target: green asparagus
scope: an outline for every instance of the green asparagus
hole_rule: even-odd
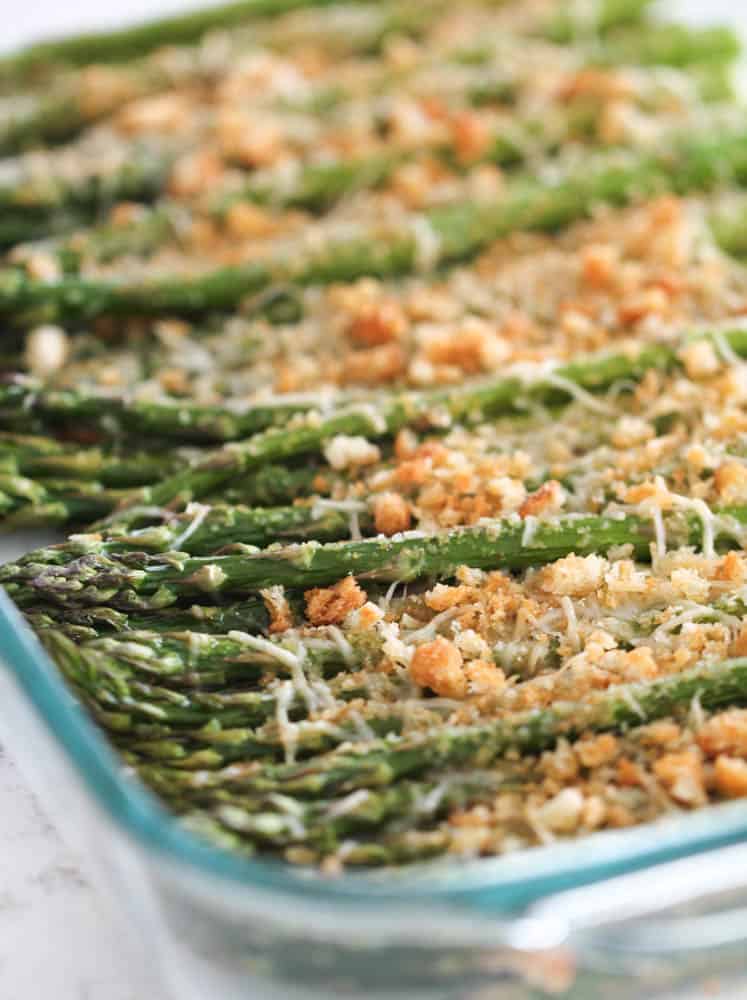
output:
[[[277,585],[303,589],[332,583],[350,574],[373,583],[406,581],[424,577],[450,577],[461,564],[484,569],[508,568],[517,569],[544,564],[568,554],[606,553],[611,548],[627,544],[638,559],[648,559],[654,535],[651,521],[639,515],[567,516],[539,523],[530,538],[521,519],[500,520],[429,536],[416,533],[388,538],[380,537],[354,542],[321,543],[311,542],[248,553],[194,558],[178,553],[154,556],[131,552],[118,557],[89,553],[61,566],[28,563],[22,582],[8,582],[6,590],[23,606],[41,600],[76,605],[104,604],[121,609],[163,608],[197,595],[246,594]],[[665,521],[669,536],[685,544],[700,544],[708,529],[696,514],[679,513]],[[747,507],[721,509],[713,541],[728,547],[735,545],[735,527],[747,520]]]
[[[560,703],[551,708],[468,727],[457,727],[399,741],[372,741],[357,750],[338,750],[299,765],[270,765],[258,768],[192,772],[147,764],[138,769],[144,780],[162,794],[221,787],[262,794],[275,792],[300,797],[315,797],[345,793],[362,788],[379,788],[392,785],[400,779],[467,764],[486,766],[510,751],[533,754],[553,747],[559,738],[573,739],[588,731],[624,730],[687,709],[695,697],[705,709],[744,702],[747,695],[747,659],[734,659],[697,667],[665,679],[626,686],[621,690],[614,689],[581,703]]]
[[[363,435],[374,439],[393,434],[405,426],[444,426],[444,421],[474,425],[537,403],[549,406],[563,404],[573,397],[573,385],[590,392],[603,390],[624,380],[639,380],[650,370],[669,370],[679,366],[678,348],[661,344],[651,344],[640,348],[637,353],[596,355],[559,367],[550,378],[538,378],[529,382],[518,377],[504,378],[473,389],[442,390],[391,396],[374,406],[351,407],[327,418],[285,428],[274,428],[241,442],[232,443],[211,453],[202,461],[152,487],[133,492],[130,503],[163,506],[185,503],[212,493],[237,476],[246,474],[265,465],[319,452],[324,443],[338,435]],[[747,330],[738,329],[721,331],[718,336],[738,355],[747,356]]]
[[[408,273],[417,268],[418,252],[416,239],[410,232],[333,244],[305,259],[221,268],[196,278],[163,278],[148,282],[128,284],[69,277],[53,282],[39,282],[17,269],[0,272],[0,313],[8,322],[22,325],[44,322],[76,323],[104,314],[121,315],[197,314],[236,308],[244,298],[280,281],[314,284],[353,280],[366,274],[387,279]],[[584,216],[598,203],[620,204],[670,188],[680,193],[711,188],[729,178],[737,185],[747,179],[747,135],[742,134],[682,140],[664,154],[631,156],[569,173],[559,182],[523,181],[509,187],[507,195],[494,205],[461,204],[428,211],[423,218],[439,242],[438,263],[451,266],[473,256],[494,240],[520,229],[553,230]]]

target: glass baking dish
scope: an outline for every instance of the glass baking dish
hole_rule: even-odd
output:
[[[721,984],[739,977],[747,962],[747,802],[729,803],[630,830],[594,834],[579,841],[553,844],[495,860],[433,863],[396,871],[328,877],[266,861],[241,859],[202,843],[179,826],[123,768],[63,684],[50,660],[5,594],[0,591],[0,735],[63,834],[91,859],[109,897],[140,933],[141,960],[159,966],[174,995],[187,1000],[265,998],[322,998],[503,1000],[548,995],[609,1000],[683,990],[698,998],[717,974]],[[733,996],[745,995],[747,983]]]

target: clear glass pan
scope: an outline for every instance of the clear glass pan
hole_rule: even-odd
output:
[[[178,996],[193,998],[305,997],[458,998],[480,1000],[534,996],[546,993],[582,998],[648,995],[719,972],[722,977],[738,974],[746,962],[747,912],[747,846],[725,847],[747,839],[747,803],[739,802],[670,818],[656,824],[543,847],[496,860],[433,863],[406,870],[330,878],[261,860],[244,860],[201,843],[181,828],[122,767],[69,693],[42,648],[5,595],[0,590],[1,737],[27,773],[52,818],[94,860],[111,896],[128,911],[130,926],[139,928],[152,961],[161,963]],[[706,851],[696,864],[684,866],[673,859]]]

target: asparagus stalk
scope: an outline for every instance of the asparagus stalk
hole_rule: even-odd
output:
[[[233,831],[275,849],[301,843],[324,855],[334,852],[342,841],[357,834],[378,832],[377,842],[359,846],[353,861],[367,864],[393,861],[392,840],[380,829],[395,819],[400,829],[426,823],[451,810],[491,799],[498,787],[505,787],[511,779],[500,780],[498,774],[494,783],[475,780],[466,774],[456,781],[439,784],[433,781],[402,781],[388,788],[367,790],[365,795],[306,801],[286,796],[238,796],[225,792],[213,792],[200,797],[201,808],[208,809],[213,820]],[[428,853],[435,853],[447,845],[430,836]],[[190,798],[183,802],[175,795],[173,804],[177,809],[185,804],[188,811],[196,805]],[[418,830],[409,830],[412,847],[418,842]]]
[[[34,379],[19,377],[0,386],[0,426],[24,429],[36,418],[45,426],[79,426],[81,422],[95,426],[98,434],[110,438],[130,434],[145,438],[199,443],[231,440],[248,436],[269,427],[285,424],[295,414],[306,411],[323,402],[322,397],[312,397],[305,403],[284,403],[281,396],[276,402],[243,407],[207,406],[180,399],[159,401],[131,400],[123,397],[77,389],[45,389],[42,383]]]
[[[318,449],[324,441],[338,433],[361,434],[375,437],[395,432],[407,423],[429,423],[429,415],[447,413],[452,420],[473,423],[524,410],[529,404],[558,405],[569,401],[571,394],[559,386],[558,379],[592,392],[604,391],[617,381],[639,379],[650,369],[670,370],[678,365],[678,346],[649,345],[640,349],[637,356],[607,353],[583,357],[557,369],[551,378],[540,377],[527,384],[515,377],[502,378],[465,390],[427,392],[385,397],[374,404],[366,395],[360,396],[361,410],[342,413],[298,431],[273,431],[237,447],[208,455],[208,465],[230,466],[230,473],[221,477],[216,470],[215,488],[242,470],[252,473],[250,480],[234,489],[248,491],[247,497],[260,505],[295,496],[298,486],[313,484],[316,470],[275,467],[267,472],[253,471],[275,459],[283,460]],[[0,425],[27,427],[34,415],[58,427],[61,422],[95,424],[99,433],[116,436],[128,431],[145,437],[176,438],[185,441],[230,440],[287,423],[289,418],[323,403],[322,398],[289,404],[255,405],[243,409],[202,406],[186,401],[158,402],[134,401],[77,390],[46,390],[32,379],[16,379],[0,387]],[[59,446],[48,444],[45,449],[55,448],[56,456],[25,457],[17,467],[18,471],[80,475],[87,469],[110,485],[123,485],[131,475],[129,462],[116,477],[116,461],[95,450],[61,456]],[[718,334],[738,355],[747,356],[747,331],[740,328]],[[12,447],[13,439],[0,434],[0,453]],[[41,447],[19,444],[21,453]],[[184,490],[181,485],[170,497],[165,491],[167,501]],[[342,396],[341,401],[354,401],[356,397]],[[144,494],[144,502],[156,500]]]
[[[93,694],[99,682],[122,694],[127,694],[129,678],[135,677],[140,684],[147,682],[158,685],[158,690],[192,688],[201,689],[240,680],[242,691],[248,682],[267,676],[289,676],[295,674],[297,657],[308,676],[332,678],[348,669],[361,670],[376,665],[382,654],[382,639],[374,631],[350,632],[347,645],[343,648],[325,628],[307,628],[297,635],[261,640],[241,630],[224,634],[210,634],[194,631],[131,631],[102,636],[77,644],[56,624],[40,632],[42,640],[55,659],[74,680]],[[204,704],[220,708],[220,697],[211,695]],[[192,694],[180,693],[176,703],[187,704]],[[186,715],[185,721],[194,721],[194,715]],[[298,599],[290,598],[298,611]],[[200,716],[202,723],[210,720]],[[261,715],[263,720],[271,713]]]
[[[194,632],[209,634],[225,634],[235,630],[253,634],[266,633],[270,624],[270,618],[264,600],[255,597],[222,605],[195,605],[184,608],[159,609],[155,612],[124,612],[105,607],[61,608],[55,605],[34,605],[33,609],[26,612],[26,616],[35,631],[52,630],[76,637],[82,635],[87,639],[99,638],[107,632],[123,633],[127,631]],[[301,601],[289,592],[286,597],[296,620],[302,616]]]
[[[4,245],[47,236],[55,226],[62,228],[85,224],[95,219],[100,212],[118,201],[132,201],[145,202],[152,200],[161,192],[168,176],[173,157],[143,145],[133,149],[124,163],[109,173],[95,172],[75,180],[55,176],[33,177],[18,184],[7,184],[0,187],[0,206],[3,216]],[[12,240],[14,225],[19,228],[18,238]]]
[[[114,491],[107,491],[98,486],[83,488],[76,486],[66,487],[60,484],[56,490],[50,490],[42,499],[32,499],[28,502],[19,502],[17,497],[3,513],[1,525],[4,532],[22,529],[64,527],[73,524],[87,523],[107,515],[121,502],[122,496]]]
[[[62,66],[84,66],[94,61],[98,63],[126,63],[166,45],[186,45],[196,42],[209,31],[231,29],[255,18],[269,17],[308,7],[322,7],[332,4],[336,0],[234,0],[228,3],[204,9],[105,32],[88,33],[40,42],[0,60],[0,77],[21,81],[44,75],[51,68]]]
[[[310,538],[330,541],[347,538],[350,533],[349,516],[343,511],[299,504],[294,506],[267,508],[217,505],[210,507],[199,506],[162,524],[129,532],[115,530],[102,538],[101,534],[76,535],[68,542],[31,553],[18,563],[0,566],[0,580],[20,579],[36,572],[39,564],[61,565],[83,555],[113,555],[134,552],[164,553],[176,550],[194,555],[204,555],[237,546],[254,546],[262,548],[278,541]],[[363,518],[363,528],[371,528],[371,520],[367,516]]]
[[[130,756],[179,761],[179,767],[218,767],[249,756],[284,755],[292,748],[293,752],[318,752],[359,737],[364,724],[366,735],[399,733],[406,704],[371,703],[334,726],[308,717],[312,705],[294,689],[284,707],[293,725],[292,739],[273,721],[281,697],[277,690],[225,690],[177,689],[141,679],[128,665],[138,662],[137,653],[127,654],[154,637],[135,634],[128,641],[102,640],[80,646],[61,633],[42,632],[42,638],[67,680],[71,682],[96,719],[115,736]],[[364,684],[352,685],[343,680],[325,687],[325,697],[347,702],[368,692]],[[339,651],[326,662],[321,657],[317,664],[338,673],[345,665]],[[223,647],[231,647],[231,639],[213,639],[210,644],[218,649],[216,659],[229,658]],[[197,673],[212,685],[212,671],[200,671],[197,663],[190,677]],[[308,692],[314,693],[314,678],[306,682]],[[194,643],[194,633],[188,639],[199,649],[204,643]],[[164,647],[171,637],[161,637]]]
[[[299,498],[314,495],[324,496],[330,492],[334,483],[338,478],[329,468],[307,463],[296,468],[287,464],[270,464],[254,471],[234,482],[221,487],[220,498],[227,504],[244,504],[251,506],[270,507],[290,503]],[[119,522],[119,515],[114,516]]]
[[[416,270],[419,258],[417,242],[412,233],[403,231],[381,238],[372,235],[357,241],[334,243],[306,259],[279,260],[218,269],[196,278],[167,277],[147,282],[129,284],[70,277],[54,282],[40,282],[16,270],[0,271],[0,314],[9,322],[23,325],[45,321],[68,323],[84,322],[102,314],[123,315],[196,314],[234,309],[246,295],[255,294],[274,283],[323,284],[371,275],[390,279]],[[554,230],[586,215],[597,203],[619,204],[669,188],[680,193],[708,189],[730,177],[737,184],[747,179],[747,133],[675,141],[666,153],[630,155],[626,160],[603,158],[600,163],[570,172],[559,182],[523,180],[510,186],[506,195],[493,205],[467,203],[430,210],[423,217],[440,244],[435,264],[453,265],[473,256],[491,242],[518,229]]]
[[[161,557],[132,552],[118,557],[90,553],[62,566],[28,565],[28,579],[7,584],[8,593],[25,606],[39,600],[74,605],[104,604],[123,610],[166,607],[199,594],[247,594],[276,585],[302,589],[329,584],[350,574],[374,583],[414,580],[420,577],[449,577],[461,564],[484,569],[508,568],[517,569],[544,564],[569,554],[604,553],[615,546],[630,545],[636,558],[648,559],[653,535],[652,523],[636,515],[606,516],[569,516],[540,524],[530,538],[519,519],[505,519],[429,536],[415,533],[350,542],[321,544],[314,542],[274,548],[250,554],[196,557],[172,553]],[[699,517],[683,513],[668,517],[665,525],[670,536],[685,544],[700,545],[705,528]],[[722,509],[714,540],[727,547],[735,545],[730,519],[738,523],[747,522],[747,507],[731,507]]]
[[[8,56],[0,61],[0,79],[20,83],[44,78],[61,66],[83,66],[94,61],[98,63],[127,63],[165,45],[187,45],[198,42],[207,32],[235,28],[254,19],[273,17],[299,9],[330,6],[337,0],[234,0],[223,5],[106,32],[89,33],[40,42]],[[596,27],[603,34],[621,26],[634,24],[642,20],[650,0],[603,0],[598,5],[595,18]],[[383,20],[374,37],[367,40],[370,47],[381,43],[381,37],[410,26],[418,27],[423,21],[423,13],[395,8]],[[540,28],[540,33],[549,39],[563,43],[573,40],[576,24],[574,17],[565,13],[552,19]],[[424,5],[426,10],[438,5]]]
[[[14,246],[14,256],[24,268],[28,256],[36,251],[38,240],[65,236],[45,245],[45,249],[56,257],[60,272],[67,275],[80,274],[84,266],[108,264],[123,256],[147,257],[166,244],[179,245],[180,223],[185,217],[185,208],[177,203],[159,203],[154,206],[146,204],[160,192],[161,186],[154,173],[152,187],[148,188],[143,175],[143,187],[129,190],[141,204],[141,210],[137,217],[126,224],[106,222],[84,229],[79,228],[94,222],[100,213],[106,211],[117,197],[116,185],[108,192],[102,194],[100,203],[77,208],[65,207],[57,210],[31,209],[30,213],[19,208],[5,212],[0,206],[0,248]],[[164,179],[167,173],[167,158],[163,157]],[[23,245],[31,240],[29,247]]]
[[[274,429],[213,453],[154,485],[123,493],[92,483],[60,484],[56,490],[51,482],[35,483],[12,474],[3,488],[6,494],[21,496],[32,502],[20,508],[7,523],[60,523],[90,519],[110,513],[126,502],[127,506],[114,519],[126,526],[142,505],[164,507],[215,493],[228,481],[249,477],[247,484],[233,487],[256,501],[268,493],[265,484],[274,463],[317,451],[335,434],[361,434],[376,438],[408,424],[427,425],[435,416],[442,426],[444,413],[466,424],[478,423],[536,402],[551,406],[567,401],[573,393],[562,385],[570,382],[588,391],[599,391],[622,379],[638,379],[651,368],[668,369],[678,365],[677,347],[653,345],[641,349],[637,357],[627,355],[604,355],[580,360],[557,369],[555,377],[540,379],[525,386],[518,378],[504,378],[468,391],[424,393],[389,397],[377,411],[368,406],[290,429]],[[275,533],[323,539],[345,536],[347,520],[338,512],[318,512],[311,506],[243,513],[241,521],[244,531],[220,536],[224,543],[268,544]],[[169,409],[167,404],[146,404],[137,414],[152,419],[154,405],[160,431],[165,431],[169,419],[172,427],[203,425],[215,416],[215,410],[184,407]],[[316,469],[286,470],[272,489],[290,496],[296,488],[315,489]],[[720,334],[736,353],[747,355],[747,332],[738,329]],[[62,396],[67,399],[94,414],[99,397]],[[6,397],[15,393],[15,402],[25,398],[26,388],[11,385],[6,391]],[[261,410],[247,411],[246,420],[260,420]],[[120,483],[129,475],[126,462],[121,470]],[[53,466],[57,458],[33,460]],[[80,459],[81,463],[98,462],[99,458]],[[262,467],[270,465],[270,472],[262,476]],[[228,513],[214,516],[224,520]],[[45,406],[43,394],[39,406]]]
[[[616,29],[638,24],[645,17],[648,10],[652,5],[652,0],[600,0],[590,10],[587,16],[579,15],[571,5],[566,5],[542,26],[541,33],[544,37],[558,44],[567,44],[591,35],[604,35]]]
[[[623,686],[578,703],[559,703],[552,707],[473,726],[447,728],[408,739],[372,741],[358,748],[334,751],[297,765],[268,765],[242,769],[192,772],[148,763],[137,769],[145,782],[165,796],[213,788],[235,789],[254,794],[278,793],[301,798],[337,795],[360,789],[377,789],[395,785],[399,780],[467,765],[486,766],[511,751],[537,753],[553,747],[560,738],[574,739],[590,731],[620,731],[686,710],[695,697],[706,710],[744,702],[747,697],[747,658],[705,664],[661,680]]]
[[[108,676],[121,680],[134,672],[164,686],[201,686],[206,682],[202,678],[222,672],[227,677],[247,682],[265,675],[289,676],[294,670],[297,657],[302,653],[304,669],[313,677],[333,677],[350,666],[357,670],[376,664],[381,654],[381,639],[371,631],[350,633],[349,646],[342,649],[325,628],[306,629],[301,637],[297,636],[260,640],[242,630],[221,635],[197,632],[133,631],[98,637],[79,646],[71,642],[62,629],[54,627],[42,632],[42,639],[54,656],[79,681],[88,675],[89,683]]]
[[[110,177],[89,179],[74,184],[54,176],[0,189],[0,204],[6,208],[0,233],[0,245],[7,246],[68,230],[92,220],[100,206],[115,200],[149,200],[164,187],[172,157],[151,155],[150,173],[154,175],[151,183],[131,175],[139,171],[126,168]],[[380,185],[409,154],[388,152],[359,161],[346,161],[303,168],[296,187],[291,192],[253,181],[242,190],[216,198],[214,211],[220,216],[239,200],[250,200],[323,211],[347,193]],[[593,61],[608,64],[635,62],[683,67],[703,65],[722,66],[739,53],[739,41],[730,30],[721,28],[694,30],[682,26],[660,24],[619,36],[593,51]],[[105,226],[89,235],[85,251],[95,259],[104,262],[124,252],[145,253],[166,240],[174,229],[172,212],[165,206],[128,228]],[[60,98],[54,98],[52,112],[46,107],[11,125],[7,140],[11,146],[27,143],[40,132],[48,135],[51,128],[74,130],[75,118],[69,110],[63,116]],[[496,136],[485,159],[507,167],[523,161],[523,144],[502,133]],[[467,95],[478,104],[495,98],[495,86],[480,84]],[[518,123],[534,139],[543,133],[542,122]],[[153,90],[154,81],[146,88],[142,69],[137,76],[139,89]],[[554,148],[560,137],[556,134],[548,138],[548,148]],[[567,133],[573,133],[574,113],[569,114]],[[503,92],[507,84],[503,80],[498,87]],[[439,151],[449,158],[449,148]]]
[[[54,438],[39,435],[17,434],[10,432],[0,432],[0,468],[6,475],[14,473],[39,480],[41,485],[51,478],[69,480],[98,481],[102,486],[120,488],[151,483],[183,462],[187,456],[138,452],[125,455],[115,451],[107,451],[97,447],[78,447],[66,445]],[[2,389],[0,388],[0,422],[3,418]]]
[[[738,58],[741,50],[740,38],[732,29],[722,26],[694,29],[688,26],[675,23],[655,23],[646,25],[645,30],[634,30],[613,32],[592,57],[595,62],[610,65],[659,65],[680,68],[708,64],[728,63]]]
[[[548,406],[566,403],[572,396],[572,391],[558,385],[558,379],[588,391],[601,391],[622,380],[639,380],[649,369],[668,370],[679,365],[677,348],[659,344],[641,347],[637,354],[607,354],[588,357],[558,368],[553,378],[537,380],[527,384],[517,377],[503,378],[472,389],[386,396],[376,407],[368,406],[341,411],[327,419],[315,420],[286,429],[274,428],[241,442],[232,443],[209,454],[204,460],[156,485],[133,493],[131,503],[136,504],[174,505],[203,497],[216,491],[225,483],[268,464],[282,462],[295,457],[317,453],[327,441],[339,434],[379,438],[393,434],[405,426],[428,426],[434,422],[443,428],[445,418],[471,426],[539,402]],[[735,329],[721,334],[732,350],[741,355],[747,355],[747,330]]]

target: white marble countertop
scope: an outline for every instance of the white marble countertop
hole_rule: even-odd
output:
[[[87,876],[85,862],[64,843],[25,784],[12,760],[0,749],[0,1000],[170,1000],[161,985],[148,970],[133,963],[131,954],[123,954],[120,938]],[[78,0],[73,4],[61,4],[54,0],[37,0],[15,8],[13,21],[4,23],[0,47],[10,49],[46,34],[77,30],[83,25],[94,27],[146,17],[153,14],[206,4],[208,0],[159,0],[157,5],[148,0]],[[669,6],[695,20],[732,20],[738,16],[747,26],[747,11],[732,0],[682,0]],[[0,562],[32,547],[36,540],[0,543]]]

